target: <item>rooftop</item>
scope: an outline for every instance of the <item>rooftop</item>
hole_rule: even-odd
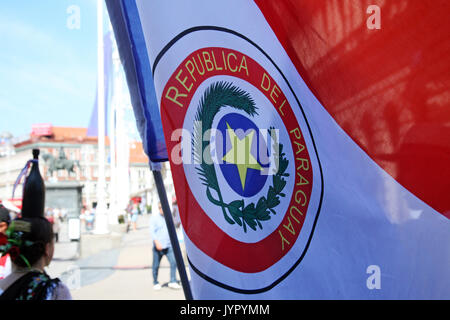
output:
[[[81,127],[62,127],[47,125],[44,126],[39,126],[37,130],[32,131],[28,139],[23,140],[13,146],[16,148],[24,147],[31,144],[42,143],[53,143],[76,144],[97,144],[98,141],[97,136],[87,136],[88,129]],[[144,152],[142,142],[136,141],[132,141],[130,144],[130,157],[129,159],[130,163],[137,163],[148,164],[148,158]],[[110,142],[108,137],[105,137],[105,145],[109,147]]]

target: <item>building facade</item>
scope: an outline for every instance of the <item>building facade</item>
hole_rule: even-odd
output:
[[[98,144],[97,137],[87,137],[87,128],[55,127],[49,125],[45,130],[35,131],[26,139],[14,145],[14,152],[9,152],[7,156],[0,157],[0,200],[11,200],[14,184],[20,172],[28,160],[32,158],[32,149],[36,148],[40,149],[40,159],[39,164],[41,173],[46,183],[77,182],[83,186],[82,193],[82,203],[88,207],[95,207],[97,202],[98,162]],[[108,138],[106,138],[105,158],[106,202],[108,206],[111,201],[111,195],[119,193],[128,197],[146,197],[153,193],[153,179],[148,164],[148,159],[143,150],[141,142],[129,142],[128,167],[123,170],[122,175],[129,182],[125,184],[111,177],[113,173],[117,179],[118,174],[117,169],[111,167],[111,158]],[[73,170],[62,169],[51,172],[52,166],[52,159],[65,159],[67,163],[73,163]],[[22,196],[22,184],[15,189],[13,201],[17,204]],[[110,183],[116,183],[116,193],[110,191],[115,186]]]

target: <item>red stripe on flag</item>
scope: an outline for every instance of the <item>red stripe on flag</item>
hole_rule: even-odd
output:
[[[337,122],[360,147],[387,172],[406,188],[449,219],[450,217],[450,73],[450,2],[446,0],[424,1],[383,1],[379,0],[363,1],[358,0],[332,1],[299,0],[270,1],[256,0],[257,4],[306,83],[318,99]],[[380,29],[369,29],[367,22],[373,22],[374,11],[367,11],[370,4],[380,7]]]

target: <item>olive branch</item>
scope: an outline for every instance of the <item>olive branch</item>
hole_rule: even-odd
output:
[[[201,165],[196,168],[201,180],[206,187],[206,194],[209,200],[214,204],[222,208],[223,215],[226,221],[231,224],[237,224],[243,227],[244,232],[247,232],[247,226],[254,230],[258,227],[262,229],[261,221],[271,220],[270,213],[276,214],[275,208],[280,202],[279,197],[286,197],[282,191],[287,183],[284,177],[290,176],[286,172],[289,162],[286,158],[283,152],[283,145],[276,143],[277,139],[274,128],[269,129],[269,134],[274,141],[273,145],[275,165],[274,174],[272,179],[273,185],[269,187],[267,195],[260,198],[256,204],[252,203],[245,205],[244,200],[236,200],[227,204],[223,200],[213,162],[211,158],[210,147],[211,129],[214,118],[223,106],[230,106],[236,109],[244,111],[251,116],[257,115],[257,108],[251,96],[246,92],[227,82],[216,82],[208,87],[200,100],[194,123],[193,140],[194,160]],[[218,199],[214,198],[211,189],[216,192]]]

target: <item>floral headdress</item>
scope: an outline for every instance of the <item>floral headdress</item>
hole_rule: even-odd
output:
[[[21,258],[30,269],[32,267],[26,258],[19,250],[25,246],[27,247],[31,246],[35,243],[26,239],[25,242],[22,238],[24,232],[31,232],[31,223],[24,221],[12,221],[10,225],[5,234],[0,233],[0,252],[1,256],[9,254],[12,261],[16,261],[16,259]]]

